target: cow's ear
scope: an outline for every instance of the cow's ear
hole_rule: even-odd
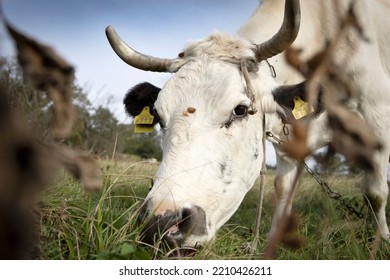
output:
[[[299,97],[304,101],[306,101],[306,97],[305,95],[306,89],[305,82],[303,82],[298,84],[292,85],[286,85],[280,86],[274,89],[272,93],[273,93],[274,99],[281,107],[292,111],[294,107],[294,99],[295,97]]]
[[[145,106],[149,106],[150,112],[154,117],[153,124],[159,123],[159,118],[156,112],[153,111],[154,104],[161,89],[147,82],[145,82],[137,85],[130,89],[126,94],[123,101],[125,108],[126,113],[131,116],[134,117],[140,114]]]
[[[293,85],[288,85],[280,86],[274,89],[273,92],[274,99],[278,104],[284,111],[284,117],[290,118],[294,118],[292,112],[295,106],[294,100],[298,97],[303,101],[308,102],[308,99],[306,95],[306,81]],[[322,92],[321,87],[318,94],[318,98],[316,106],[314,109],[314,113],[317,114],[321,113],[323,110],[322,96]]]

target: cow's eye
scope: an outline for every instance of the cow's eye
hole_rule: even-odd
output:
[[[247,115],[248,111],[248,107],[245,105],[239,105],[234,109],[233,114],[238,117],[242,117],[246,115]]]
[[[241,105],[236,106],[233,111],[232,116],[231,114],[230,118],[227,123],[226,123],[221,127],[224,127],[229,128],[233,122],[234,120],[243,118],[249,113],[250,113],[249,109],[247,105],[239,104]]]

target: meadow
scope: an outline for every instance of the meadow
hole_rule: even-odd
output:
[[[151,185],[158,163],[150,161],[144,161],[133,156],[119,159],[100,160],[104,181],[102,191],[95,193],[86,193],[80,183],[65,172],[59,172],[48,187],[41,195],[40,212],[41,258],[58,260],[73,259],[168,259],[171,251],[162,243],[155,246],[143,244],[140,240],[140,233],[136,220],[139,209]],[[359,190],[359,175],[331,175],[322,177],[336,191],[343,195],[344,199],[361,210],[364,218],[360,219],[340,207],[338,202],[328,197],[322,190],[314,178],[305,172],[295,198],[293,207],[296,214],[297,228],[296,238],[299,242],[293,246],[279,245],[273,258],[282,260],[289,259],[295,260],[390,259],[390,243],[384,240],[378,240],[372,227],[368,207],[364,207],[364,202]],[[250,252],[249,248],[253,238],[259,187],[258,182],[247,195],[237,212],[219,232],[215,242],[204,248],[200,248],[190,259],[198,259],[228,260],[235,259],[261,259],[265,251],[267,233],[270,227],[274,197],[273,185],[274,171],[269,169],[266,176],[266,185],[258,245],[255,252]]]

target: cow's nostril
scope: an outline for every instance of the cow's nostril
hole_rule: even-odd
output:
[[[194,206],[189,208],[183,208],[181,211],[181,219],[177,226],[178,226],[178,236],[182,236],[184,237],[189,234],[194,235],[199,235],[199,236],[207,234],[206,223],[206,217],[205,213],[203,209],[197,206]]]
[[[179,231],[185,233],[190,231],[193,226],[194,222],[197,222],[193,220],[195,219],[196,213],[191,209],[193,208],[184,208],[181,213],[181,219],[179,223],[178,222],[178,227]]]
[[[147,243],[152,244],[162,238],[173,245],[176,246],[180,245],[189,235],[202,235],[207,234],[206,225],[206,219],[205,212],[199,207],[194,207],[182,208],[181,210],[174,212],[168,210],[162,215],[145,215],[145,209],[141,209],[143,210],[139,218],[145,222],[142,225],[142,240]]]

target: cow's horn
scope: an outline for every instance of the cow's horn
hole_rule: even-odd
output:
[[[111,46],[117,55],[126,63],[136,68],[147,71],[162,72],[170,72],[172,73],[177,71],[183,63],[183,59],[166,59],[154,57],[140,53],[136,51],[127,45],[119,36],[115,30],[111,25],[106,28],[106,35]]]
[[[270,39],[256,46],[255,52],[257,61],[262,61],[278,54],[289,48],[296,38],[299,30],[301,14],[300,9],[300,5],[299,0],[285,0],[285,6],[284,17],[282,25],[277,33]]]

